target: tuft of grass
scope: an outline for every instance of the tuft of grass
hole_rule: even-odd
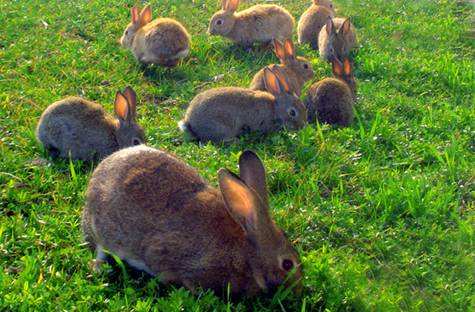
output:
[[[255,72],[267,64],[277,61],[270,51],[257,49],[250,54],[217,37],[208,37],[205,33],[209,17],[220,7],[217,0],[150,0],[157,14],[179,19],[193,34],[193,48],[190,56],[173,70],[154,67],[143,69],[129,52],[120,48],[116,42],[129,19],[129,7],[137,1],[39,1],[35,0],[13,1],[0,0],[0,154],[0,310],[42,310],[231,311],[318,311],[365,310],[462,311],[475,309],[474,223],[475,173],[474,44],[470,21],[474,8],[466,1],[335,0],[338,15],[351,17],[358,30],[360,45],[355,58],[360,100],[355,109],[357,118],[351,128],[339,129],[319,124],[310,126],[299,132],[281,132],[260,138],[253,136],[243,137],[238,143],[226,146],[186,142],[176,126],[191,99],[200,91],[217,86],[247,86]],[[139,122],[146,128],[149,145],[172,152],[194,167],[215,186],[218,167],[236,168],[240,150],[253,148],[264,160],[267,169],[273,217],[295,244],[303,262],[305,278],[302,297],[283,292],[270,299],[256,298],[233,302],[203,290],[194,296],[184,289],[161,285],[158,278],[131,275],[119,264],[100,274],[93,274],[88,266],[93,254],[82,244],[80,218],[86,187],[94,166],[68,161],[52,161],[36,141],[34,130],[41,113],[50,103],[69,95],[79,95],[103,104],[111,113],[114,93],[127,85],[133,85],[139,96]],[[316,80],[331,74],[329,65],[320,61],[315,51],[299,45],[298,53],[311,59],[316,71]],[[298,18],[310,1],[278,1]],[[246,1],[241,8],[249,7],[259,1]]]

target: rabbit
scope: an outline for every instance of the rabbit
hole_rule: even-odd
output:
[[[349,18],[346,19],[342,18],[329,18],[325,26],[322,27],[318,38],[318,42],[320,57],[328,62],[332,62],[333,58],[337,57],[341,62],[345,57],[349,56],[350,51],[356,46],[357,42],[356,31]]]
[[[88,162],[102,159],[120,149],[129,146],[142,144],[145,140],[144,130],[136,122],[136,95],[132,88],[127,87],[124,92],[117,92],[115,100],[115,111],[117,119],[108,115],[101,105],[78,97],[69,97],[51,104],[42,114],[37,127],[36,136],[52,157],[71,158],[75,160],[82,160]]]
[[[185,28],[178,21],[168,18],[159,18],[152,21],[152,14],[151,7],[148,5],[138,14],[138,8],[134,6],[131,10],[131,22],[125,30],[120,40],[121,45],[126,48],[130,49],[139,62],[146,64],[156,64],[168,67],[172,67],[177,65],[180,59],[184,58],[189,54],[190,46],[190,36]]]
[[[297,26],[298,40],[299,44],[309,43],[313,50],[318,50],[318,39],[320,31],[326,23],[329,18],[333,18],[335,14],[333,3],[329,0],[313,0],[313,4],[303,13],[299,21]]]
[[[299,256],[281,229],[275,224],[270,215],[264,165],[255,153],[246,150],[239,157],[239,176],[225,169],[218,170],[219,190],[208,184],[195,169],[166,152],[142,145],[121,150],[108,157],[96,168],[89,183],[81,221],[85,241],[90,248],[96,251],[95,269],[100,271],[102,263],[106,260],[105,251],[111,252],[133,267],[159,277],[162,283],[183,286],[195,294],[199,287],[213,290],[219,295],[225,295],[229,284],[232,296],[253,296],[262,293],[273,293],[280,285],[300,292],[302,275]]]
[[[326,78],[312,85],[309,90],[305,102],[308,112],[308,121],[313,123],[317,119],[321,122],[341,126],[347,126],[351,124],[354,117],[353,108],[356,98],[356,84],[349,59],[345,57],[343,65],[338,59],[334,59],[332,63],[333,67],[333,71],[335,78]]]
[[[295,49],[291,39],[286,39],[283,45],[279,40],[275,39],[274,42],[275,52],[277,56],[281,61],[281,65],[277,65],[279,69],[284,72],[290,87],[290,92],[300,96],[302,87],[305,83],[313,78],[314,72],[311,63],[306,59],[302,57],[295,57]],[[262,69],[254,76],[249,89],[266,91],[264,80],[264,69]]]
[[[260,42],[265,44],[270,43],[274,39],[284,40],[292,37],[292,30],[294,26],[294,19],[290,13],[282,7],[275,5],[257,5],[242,11],[235,13],[239,4],[239,0],[222,0],[222,9],[214,14],[210,21],[208,32],[211,35],[219,35],[227,38],[234,42],[248,48],[252,46],[254,42]]]
[[[263,73],[267,92],[234,87],[217,88],[208,90],[197,95],[190,104],[183,119],[179,124],[180,129],[193,138],[203,142],[210,141],[217,143],[234,141],[239,136],[247,132],[256,131],[264,134],[277,131],[283,127],[296,130],[305,126],[307,118],[306,110],[299,98],[289,92],[289,86],[284,77],[276,69],[266,68]]]

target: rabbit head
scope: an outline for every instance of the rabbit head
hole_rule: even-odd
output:
[[[326,51],[326,56],[327,54],[330,61],[338,55],[348,55],[350,47],[346,43],[348,40],[348,38],[351,34],[351,23],[348,17],[342,24],[339,29],[336,29],[332,19],[328,18],[326,25],[326,30],[328,37],[328,45],[325,47]]]
[[[126,48],[131,48],[136,32],[141,28],[152,21],[152,13],[151,8],[148,4],[139,14],[137,6],[132,7],[131,12],[131,21],[125,30],[120,40],[121,45]]]
[[[239,0],[222,0],[222,9],[213,15],[210,21],[208,32],[211,35],[225,35],[232,31],[234,27],[236,19],[234,14],[237,9],[239,5]]]
[[[335,77],[346,82],[350,89],[352,93],[354,101],[355,99],[356,101],[356,81],[353,74],[352,67],[350,60],[347,58],[344,59],[342,64],[337,58],[334,58],[332,62],[332,67],[333,73]]]
[[[136,94],[131,87],[126,87],[123,93],[119,91],[116,94],[114,106],[116,116],[118,120],[118,126],[116,130],[116,139],[120,148],[123,148],[135,145],[139,145],[145,142],[145,135],[143,130],[136,122]]]
[[[318,6],[323,6],[328,8],[334,11],[334,6],[332,1],[330,0],[313,0],[313,3]]]
[[[297,253],[288,240],[283,232],[273,221],[269,212],[265,170],[264,165],[254,152],[246,151],[241,154],[239,161],[240,177],[225,169],[220,169],[218,173],[220,189],[222,193],[226,208],[230,215],[243,230],[249,244],[246,250],[248,263],[255,282],[260,290],[271,293],[280,286],[295,287],[298,291],[301,286],[301,266]]]
[[[266,90],[275,96],[275,113],[278,124],[279,124],[292,130],[297,130],[302,128],[305,126],[307,119],[307,112],[305,106],[295,94],[291,94],[289,86],[284,72],[276,66],[264,68],[264,82]]]
[[[274,43],[275,53],[282,63],[289,68],[300,78],[305,81],[312,79],[314,75],[314,72],[311,63],[306,59],[302,57],[295,57],[295,48],[293,43],[291,39],[286,39],[283,43],[275,38]]]

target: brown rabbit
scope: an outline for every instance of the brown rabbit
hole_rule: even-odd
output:
[[[311,63],[306,59],[302,57],[295,57],[295,49],[291,39],[286,39],[283,45],[279,40],[274,39],[275,53],[282,63],[278,67],[284,74],[289,84],[290,92],[300,96],[302,87],[305,83],[313,78],[314,74]],[[266,90],[264,79],[264,69],[262,69],[254,76],[249,89],[256,90]]]
[[[274,39],[284,40],[292,37],[292,31],[294,24],[294,19],[290,13],[282,7],[275,5],[257,5],[242,11],[235,13],[239,4],[239,0],[222,0],[222,9],[213,15],[210,21],[208,32],[212,35],[219,35],[227,38],[236,43],[249,48],[255,42],[269,43]]]
[[[231,87],[210,89],[196,96],[189,105],[184,118],[179,124],[180,129],[199,141],[211,141],[216,143],[234,141],[238,136],[251,131],[263,133],[275,132],[284,127],[295,130],[302,128],[306,124],[307,116],[306,109],[298,97],[290,93],[289,86],[282,75],[270,68],[266,68],[264,72],[264,79],[268,92],[258,91],[243,88]]]
[[[82,219],[83,232],[88,245],[97,252],[96,269],[105,259],[105,250],[113,253],[132,266],[160,278],[162,282],[184,286],[193,292],[199,287],[214,290],[218,295],[225,294],[229,284],[232,295],[252,296],[262,292],[273,292],[280,286],[301,288],[301,270],[298,255],[280,228],[275,224],[270,215],[264,165],[252,151],[244,151],[239,158],[240,177],[225,169],[218,170],[219,190],[211,186],[191,167],[168,153],[141,145],[119,151],[101,162],[93,174],[89,184]]]
[[[130,49],[134,55],[141,63],[148,64],[157,64],[171,67],[176,65],[180,59],[185,57],[189,54],[190,44],[190,36],[186,30],[180,23],[175,20],[167,18],[159,18],[152,21],[152,11],[148,4],[139,15],[138,8],[134,6],[131,10],[131,22],[127,27],[120,41],[123,47]]]
[[[342,18],[335,18],[331,19],[329,18],[326,24],[320,31],[318,44],[321,58],[331,63],[333,59],[336,56],[340,61],[349,56],[350,51],[356,46],[357,42],[355,27],[351,23],[349,18],[346,19]]]
[[[352,123],[354,117],[353,106],[356,99],[356,85],[349,59],[345,57],[343,65],[338,59],[333,59],[333,73],[336,78],[326,78],[312,85],[309,90],[305,102],[308,112],[308,118],[309,122],[313,122],[317,119],[321,122],[341,126],[347,126]]]
[[[123,93],[117,92],[115,102],[116,119],[108,115],[101,105],[78,97],[70,97],[54,103],[43,112],[37,127],[37,138],[44,146],[47,151],[54,157],[78,159],[86,161],[92,161],[99,160],[122,148],[143,143],[145,139],[143,130],[136,122],[136,95],[132,88],[127,87]]]
[[[303,13],[298,23],[297,30],[298,36],[298,40],[299,44],[309,43],[313,49],[318,50],[318,39],[320,31],[326,23],[328,19],[334,17],[335,13],[332,2],[328,0],[313,0],[313,4]]]

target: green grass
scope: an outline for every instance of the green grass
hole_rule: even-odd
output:
[[[209,17],[218,7],[217,0],[179,0],[151,1],[157,14],[178,18],[193,33],[193,49],[190,57],[174,70],[154,68],[143,71],[131,54],[118,46],[117,40],[129,18],[128,8],[135,1],[81,1],[0,0],[0,186],[0,310],[115,310],[206,311],[251,310],[274,311],[364,310],[379,311],[466,311],[475,309],[475,265],[474,226],[475,172],[474,45],[469,16],[474,13],[470,4],[452,0],[439,1],[335,0],[339,15],[351,16],[358,30],[361,44],[355,60],[360,96],[355,124],[345,129],[336,129],[323,125],[312,125],[297,133],[282,132],[262,138],[248,137],[231,146],[199,145],[185,141],[176,126],[190,100],[200,91],[217,86],[246,86],[259,68],[276,60],[272,53],[258,50],[250,55],[217,37],[209,38],[205,33]],[[52,161],[35,140],[34,129],[41,113],[52,102],[69,95],[80,95],[103,104],[111,112],[115,91],[131,84],[138,92],[140,123],[146,128],[149,145],[171,151],[193,166],[215,186],[217,168],[226,167],[236,170],[239,151],[249,148],[256,150],[267,166],[272,212],[277,222],[295,243],[304,265],[304,291],[301,297],[279,295],[272,299],[258,298],[234,302],[217,298],[207,291],[194,296],[185,290],[160,285],[156,279],[131,276],[128,270],[112,268],[101,274],[92,274],[88,266],[93,255],[83,244],[79,225],[85,190],[93,167],[84,164]],[[329,65],[318,60],[316,52],[300,46],[298,53],[312,59],[318,79],[331,73]],[[298,17],[310,1],[278,1]],[[243,8],[259,1],[248,1]]]

